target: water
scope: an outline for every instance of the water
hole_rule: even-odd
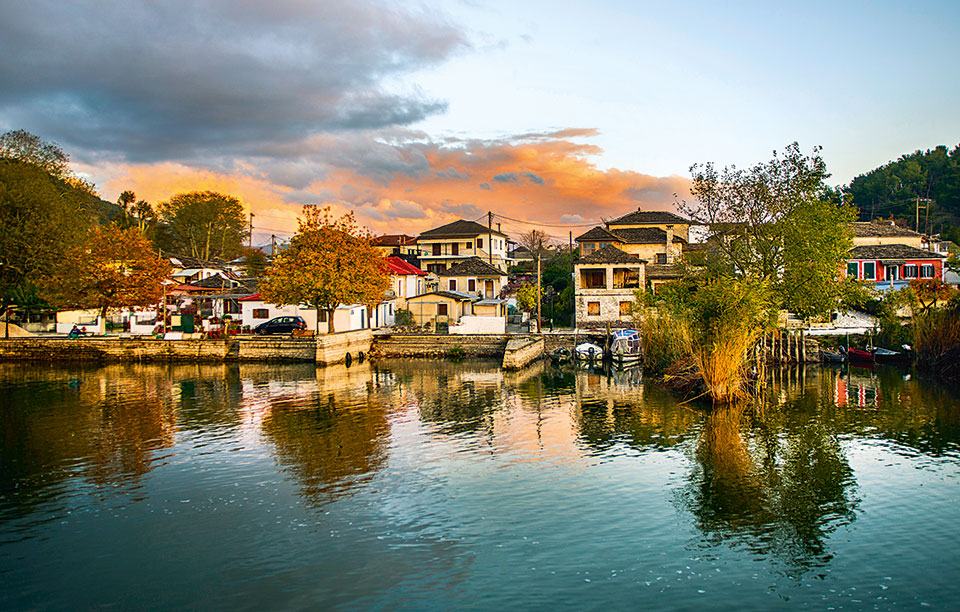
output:
[[[485,362],[389,361],[350,367],[236,365],[67,367],[0,365],[0,595],[1,609],[449,609],[824,609],[955,608],[960,600],[960,560],[955,547],[960,515],[960,401],[957,394],[894,369],[841,371],[815,368],[776,371],[765,406],[753,411],[708,413],[695,404],[683,404],[636,373],[600,374],[541,365],[510,375]]]

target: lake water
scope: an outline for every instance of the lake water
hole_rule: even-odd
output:
[[[844,371],[818,367],[775,371],[764,405],[747,412],[711,411],[678,400],[634,371],[611,376],[541,363],[519,373],[503,373],[493,363],[406,360],[317,369],[312,366],[58,366],[0,364],[0,609],[445,609],[956,609],[960,604],[960,401],[957,394],[896,369]]]

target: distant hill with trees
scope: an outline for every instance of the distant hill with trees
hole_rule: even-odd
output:
[[[924,151],[919,150],[901,156],[896,160],[854,178],[846,190],[853,198],[853,204],[859,208],[860,219],[893,218],[901,225],[929,233],[942,233],[946,238],[956,241],[960,236],[960,143],[951,149],[943,145]]]

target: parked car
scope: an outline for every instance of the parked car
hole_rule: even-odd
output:
[[[301,317],[297,316],[282,316],[270,320],[260,324],[253,330],[257,335],[280,334],[290,334],[295,330],[305,330],[307,327],[305,320]]]

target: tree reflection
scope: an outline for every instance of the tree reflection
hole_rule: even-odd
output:
[[[694,451],[695,463],[689,484],[681,496],[682,502],[693,515],[707,545],[725,544],[744,548],[757,555],[779,557],[800,571],[825,564],[832,558],[827,544],[830,532],[853,521],[858,503],[853,473],[842,448],[838,432],[830,426],[832,407],[813,389],[776,410],[749,412],[737,407],[718,409],[707,414]]]
[[[278,459],[295,478],[304,497],[311,503],[324,504],[348,492],[359,483],[370,481],[385,461],[389,434],[387,411],[372,387],[369,364],[348,369],[344,366],[333,366],[317,370],[318,385],[307,393],[282,392],[270,398],[270,407],[260,427],[264,435],[275,447]]]

